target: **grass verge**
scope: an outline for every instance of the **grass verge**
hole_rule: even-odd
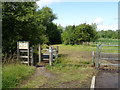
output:
[[[30,66],[28,66],[21,64],[7,64],[3,66],[2,71],[2,88],[14,88],[18,85],[21,83],[19,82],[21,82],[25,79],[32,75],[34,72],[35,68]]]

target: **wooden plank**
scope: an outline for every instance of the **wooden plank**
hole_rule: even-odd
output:
[[[48,51],[50,49],[41,49],[44,50]]]
[[[29,52],[26,50],[18,50],[21,52]]]
[[[49,61],[49,57],[48,59],[44,58],[43,61]]]
[[[49,61],[49,58],[47,59],[44,58],[43,61]],[[54,61],[55,61],[55,59],[51,60]]]
[[[42,54],[42,57],[44,55],[48,55],[49,56],[51,54]]]
[[[20,63],[28,64],[30,62],[24,61]]]
[[[20,58],[28,58],[28,56],[20,56]]]

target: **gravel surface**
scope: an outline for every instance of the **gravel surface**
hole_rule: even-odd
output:
[[[120,78],[120,73],[118,71],[112,70],[101,70],[96,77],[95,89],[96,88],[118,88],[119,87],[120,89],[119,76]]]

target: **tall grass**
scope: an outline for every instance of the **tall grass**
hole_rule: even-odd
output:
[[[20,64],[16,63],[18,64],[5,64],[2,69],[2,88],[14,88],[21,83],[21,81],[25,79],[34,73],[35,69],[34,71],[35,68],[30,66],[22,65],[24,64]]]

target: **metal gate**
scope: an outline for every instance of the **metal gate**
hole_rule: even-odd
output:
[[[120,53],[120,45],[97,45],[97,49],[95,53],[93,50],[92,54],[93,62],[97,68],[101,66],[111,66],[120,67],[120,55],[119,57]]]

